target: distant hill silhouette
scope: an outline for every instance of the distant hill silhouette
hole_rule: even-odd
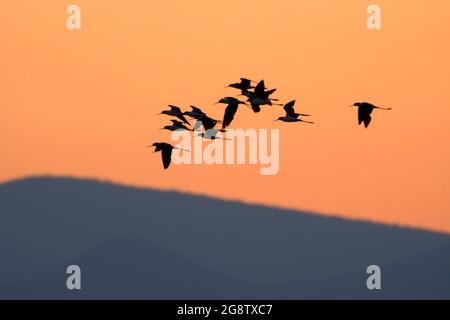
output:
[[[179,193],[127,187],[91,180],[42,177],[14,181],[0,186],[0,298],[61,298],[66,299],[89,298],[187,299],[206,298],[272,298],[276,299],[321,298],[439,298],[450,299],[450,235],[425,231],[322,216],[313,214],[219,200]],[[66,290],[66,266],[76,264],[82,268],[82,290],[77,292]],[[382,291],[369,291],[366,287],[366,267],[377,263],[382,269]]]

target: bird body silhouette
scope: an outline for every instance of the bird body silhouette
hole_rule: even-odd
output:
[[[195,129],[199,129],[199,125],[203,125],[204,130],[206,131],[214,128],[219,121],[211,118],[205,114],[199,117],[198,117],[197,121],[195,125]]]
[[[228,85],[227,87],[229,87],[241,90],[242,91],[246,91],[255,87],[251,85],[252,82],[253,81],[245,78],[240,78],[240,82],[238,83],[233,83]]]
[[[305,121],[298,117],[303,116],[311,116],[308,114],[304,114],[296,113],[294,109],[295,101],[296,100],[292,100],[284,105],[285,115],[284,117],[280,117],[275,120],[276,121],[291,122],[303,122],[312,124],[315,122]]]
[[[245,102],[243,102],[233,97],[224,97],[216,103],[220,103],[227,104],[227,106],[225,110],[222,125],[222,129],[224,129],[231,124],[237,111],[239,104],[244,104],[245,106]]]
[[[191,111],[187,111],[182,114],[185,115],[186,115],[194,119],[197,119],[202,116],[206,116],[206,115],[200,108],[190,105],[192,106],[190,106],[192,110]]]
[[[366,129],[370,124],[372,119],[371,115],[374,109],[389,110],[393,109],[391,108],[385,108],[379,107],[367,102],[357,102],[352,105],[358,107],[358,125],[361,125],[363,122]]]
[[[177,117],[179,119],[184,123],[188,125],[190,125],[190,124],[186,118],[185,118],[183,113],[179,107],[173,105],[169,105],[170,108],[171,109],[162,111],[160,114],[165,114],[171,116]]]
[[[272,106],[274,103],[272,102],[277,100],[275,99],[270,99],[270,95],[272,95],[276,90],[277,89],[266,90],[264,80],[261,80],[257,85],[254,90],[253,92],[247,90],[243,91],[242,90],[242,95],[246,96],[251,105],[253,111],[256,113],[260,112],[261,110],[260,106],[264,105],[268,105]]]
[[[162,153],[162,160],[164,169],[167,169],[170,165],[171,161],[171,157],[174,146],[170,144],[162,142],[157,142],[148,147],[154,146],[155,148],[154,152],[158,152],[161,151]]]
[[[167,130],[171,131],[182,130],[192,131],[194,130],[190,129],[184,125],[181,121],[175,120],[171,120],[172,124],[173,125],[169,125],[165,126],[159,130]]]
[[[170,166],[173,149],[176,149],[188,152],[190,151],[175,147],[170,144],[163,142],[156,142],[151,145],[147,147],[155,147],[155,148],[154,152],[158,152],[161,151],[162,155],[162,160],[164,169],[166,169]]]

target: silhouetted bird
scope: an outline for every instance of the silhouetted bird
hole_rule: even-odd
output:
[[[255,88],[254,92],[248,91],[242,91],[242,95],[246,96],[248,98],[248,102],[250,102],[252,109],[255,113],[260,112],[261,110],[260,106],[263,105],[281,105],[279,104],[275,104],[272,102],[277,100],[275,99],[270,99],[270,95],[274,93],[277,89],[266,90],[264,80],[261,80],[257,85]]]
[[[210,130],[208,129],[213,129],[219,121],[211,118],[205,114],[199,117],[198,118],[195,125],[195,130],[198,130],[200,125],[203,125],[205,131]]]
[[[189,106],[193,109],[190,111],[182,113],[191,117],[197,120],[194,126],[194,130],[199,130],[202,124],[206,131],[207,130],[213,128],[217,123],[221,123],[221,121],[213,119],[206,115],[201,109],[194,106]]]
[[[233,97],[224,97],[215,104],[220,103],[227,104],[227,106],[225,110],[223,119],[222,128],[223,129],[230,125],[233,120],[238,108],[239,104],[244,104],[245,106],[245,102],[243,102]]]
[[[274,121],[293,122],[301,122],[310,123],[312,124],[313,122],[303,120],[298,117],[303,116],[311,116],[307,114],[302,114],[296,113],[294,109],[295,101],[296,100],[293,100],[284,105],[284,109],[286,113],[287,114],[283,117],[279,117]]]
[[[303,116],[311,116],[308,114],[300,114],[295,112],[294,107],[296,101],[294,100],[292,100],[284,105],[284,107],[283,107],[286,112],[286,115],[289,115],[294,117]]]
[[[160,113],[161,114],[165,114],[171,116],[177,117],[179,119],[184,123],[188,125],[190,125],[190,124],[186,118],[184,117],[183,113],[179,107],[173,105],[169,105],[170,109],[171,110],[165,110]]]
[[[255,87],[251,85],[252,80],[251,80],[244,78],[240,78],[240,82],[238,83],[233,83],[228,85],[227,87],[236,88],[234,89],[239,89],[242,91],[246,91],[252,88],[254,88]]]
[[[158,152],[161,151],[162,153],[162,160],[164,169],[166,169],[170,166],[172,153],[173,149],[175,149],[182,150],[187,152],[190,150],[186,150],[175,147],[170,144],[163,142],[156,142],[151,145],[147,147],[155,147],[155,148],[154,152]]]
[[[360,126],[363,122],[366,129],[367,128],[371,122],[372,118],[371,117],[371,113],[372,113],[374,109],[390,110],[393,108],[386,108],[378,107],[374,105],[367,102],[357,102],[352,105],[358,107],[358,123]]]
[[[196,107],[191,105],[192,106],[190,106],[192,110],[191,111],[187,111],[182,114],[185,115],[186,115],[192,118],[197,119],[202,116],[206,115],[200,108]]]
[[[182,130],[192,131],[192,129],[187,128],[183,123],[177,120],[171,120],[172,124],[173,125],[168,125],[160,129],[161,130],[167,130],[171,131]]]

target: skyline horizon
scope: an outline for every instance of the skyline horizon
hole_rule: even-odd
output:
[[[59,175],[48,173],[31,175],[4,180],[0,180],[0,187],[5,185],[35,180],[64,180],[105,184],[124,188],[153,191],[167,193],[171,193],[220,201],[230,203],[234,203],[252,206],[258,206],[270,209],[275,209],[292,213],[312,215],[325,218],[338,219],[348,221],[366,223],[383,226],[397,228],[412,230],[429,232],[446,235],[450,235],[450,230],[428,228],[418,225],[409,225],[400,223],[367,219],[349,216],[344,213],[332,212],[323,212],[313,209],[292,207],[280,205],[261,202],[254,202],[243,199],[235,198],[224,198],[213,194],[205,193],[197,193],[185,190],[180,190],[172,188],[165,189],[156,187],[149,185],[136,185],[125,182],[111,180],[107,178],[66,175]]]

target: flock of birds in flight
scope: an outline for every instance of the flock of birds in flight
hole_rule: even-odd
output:
[[[190,111],[182,112],[180,108],[173,105],[169,105],[170,110],[165,110],[160,113],[176,118],[179,120],[171,119],[171,125],[167,125],[160,130],[174,131],[178,130],[197,131],[203,126],[205,132],[198,135],[208,140],[223,139],[216,135],[220,132],[226,132],[226,128],[231,124],[240,105],[246,106],[250,108],[256,113],[261,112],[261,106],[282,106],[286,114],[277,118],[273,121],[292,122],[303,122],[313,124],[313,122],[307,121],[300,118],[311,116],[308,114],[297,113],[294,108],[295,99],[283,105],[278,103],[278,99],[269,97],[277,90],[266,88],[263,79],[253,87],[254,81],[242,77],[239,82],[230,84],[226,87],[237,89],[241,91],[240,96],[246,97],[248,101],[242,101],[234,97],[226,97],[219,100],[216,104],[227,104],[222,121],[214,119],[210,117],[198,107],[192,106]],[[385,108],[379,107],[367,102],[357,102],[352,105],[358,108],[358,125],[364,124],[366,129],[372,120],[371,115],[374,109],[391,110],[391,108]],[[155,147],[154,152],[162,151],[162,158],[164,170],[168,168],[170,164],[173,149],[181,149],[165,142],[156,142],[147,147]],[[189,128],[191,125],[186,116],[190,117],[196,121],[193,129]],[[216,127],[219,123],[219,128]]]

